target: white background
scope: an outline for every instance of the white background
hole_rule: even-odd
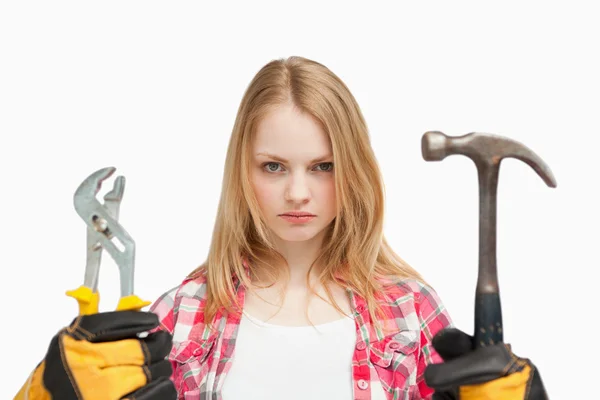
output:
[[[597,151],[600,79],[598,11],[583,2],[544,3],[431,2],[400,6],[387,3],[308,2],[201,5],[197,2],[3,2],[0,8],[0,68],[1,274],[0,286],[2,371],[0,398],[11,398],[43,355],[53,334],[76,316],[76,302],[64,293],[82,284],[85,261],[85,226],[73,208],[72,195],[82,180],[98,168],[114,165],[127,180],[120,221],[136,242],[136,293],[151,301],[180,281],[206,257],[220,189],[225,152],[239,102],[252,76],[270,59],[299,54],[325,64],[345,81],[357,99],[369,124],[373,145],[384,174],[387,193],[386,235],[394,248],[436,288],[460,328],[472,333],[474,291],[477,271],[478,197],[476,169],[469,159],[457,155],[437,164],[423,161],[420,151],[421,134],[436,129],[454,136],[476,131],[505,135],[526,144],[548,163],[558,180],[557,189],[548,188],[528,165],[512,159],[502,162],[498,198],[498,260],[506,339],[518,354],[532,359],[539,367],[552,399],[591,398],[599,353],[596,347],[597,306],[595,302],[599,214]],[[111,310],[119,299],[117,265],[105,254],[100,280],[101,310]]]

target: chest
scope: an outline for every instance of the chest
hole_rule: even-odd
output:
[[[352,362],[356,340],[355,324],[353,319],[347,317],[330,322],[313,326],[285,326],[266,323],[246,314],[241,319],[235,346],[235,351],[231,365],[223,385],[222,394],[225,400],[243,399],[248,400],[302,400],[308,398],[312,400],[345,400],[352,399]],[[381,388],[379,394],[383,395]]]
[[[351,300],[348,293],[342,288],[336,286],[330,288],[331,299],[322,287],[316,289],[316,295],[305,288],[289,288],[284,292],[277,288],[246,290],[244,301],[244,311],[262,321],[277,325],[296,327],[300,326],[321,325],[352,315]]]
[[[312,326],[282,327],[272,322],[262,326],[263,322],[250,314],[238,320],[221,321],[220,334],[205,341],[188,341],[183,345],[189,349],[182,352],[187,356],[175,361],[175,373],[179,386],[180,399],[220,399],[228,400],[261,398],[267,400],[269,395],[279,398],[294,399],[293,394],[303,398],[335,400],[372,400],[416,398],[419,357],[418,334],[414,331],[399,331],[376,341],[370,340],[361,314],[354,313],[352,318],[340,318],[331,322]],[[319,398],[317,392],[327,397]]]

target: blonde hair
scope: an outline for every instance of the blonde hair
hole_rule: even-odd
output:
[[[337,211],[336,217],[327,229],[321,253],[313,264],[322,266],[319,276],[331,303],[341,312],[327,285],[334,283],[353,291],[364,298],[373,321],[383,314],[378,300],[388,280],[411,278],[421,280],[420,275],[397,255],[388,244],[383,233],[384,211],[384,187],[380,170],[370,143],[367,126],[357,102],[342,80],[322,64],[302,57],[272,60],[259,70],[249,85],[240,104],[227,151],[221,195],[207,260],[191,273],[190,278],[205,273],[207,281],[207,302],[204,311],[205,322],[209,323],[221,307],[228,312],[238,312],[242,309],[236,300],[233,278],[237,277],[247,288],[251,282],[245,273],[242,258],[252,260],[247,264],[251,277],[260,264],[261,274],[267,273],[274,279],[279,279],[288,270],[274,267],[288,264],[274,248],[251,185],[249,168],[253,135],[262,117],[275,107],[288,103],[317,119],[329,137],[334,156]]]

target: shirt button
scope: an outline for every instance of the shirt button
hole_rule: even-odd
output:
[[[362,379],[357,382],[358,387],[362,390],[364,390],[368,388],[368,382]]]
[[[362,341],[360,342],[356,345],[356,348],[359,350],[364,350],[366,347],[366,343],[363,341]]]
[[[397,342],[391,342],[390,344],[390,348],[393,349],[398,349],[399,347],[399,343]]]
[[[361,305],[356,308],[356,310],[359,314],[360,313],[364,312],[366,310],[366,306],[362,305]]]

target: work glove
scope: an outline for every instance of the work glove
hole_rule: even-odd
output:
[[[527,359],[521,358],[513,354],[509,345],[503,343],[475,349],[473,342],[473,337],[455,328],[450,328],[441,331],[433,338],[432,345],[439,355],[443,358],[444,362],[427,366],[425,372],[425,381],[427,385],[435,390],[433,400],[548,400],[538,369]]]
[[[46,355],[31,375],[15,399],[46,400],[117,400],[121,399],[150,400],[162,400],[177,399],[176,391],[170,379],[172,368],[170,362],[165,358],[172,348],[172,339],[170,334],[160,330],[142,337],[146,333],[157,327],[159,323],[157,315],[149,312],[133,311],[114,311],[76,317],[71,324],[58,332],[51,341]]]

